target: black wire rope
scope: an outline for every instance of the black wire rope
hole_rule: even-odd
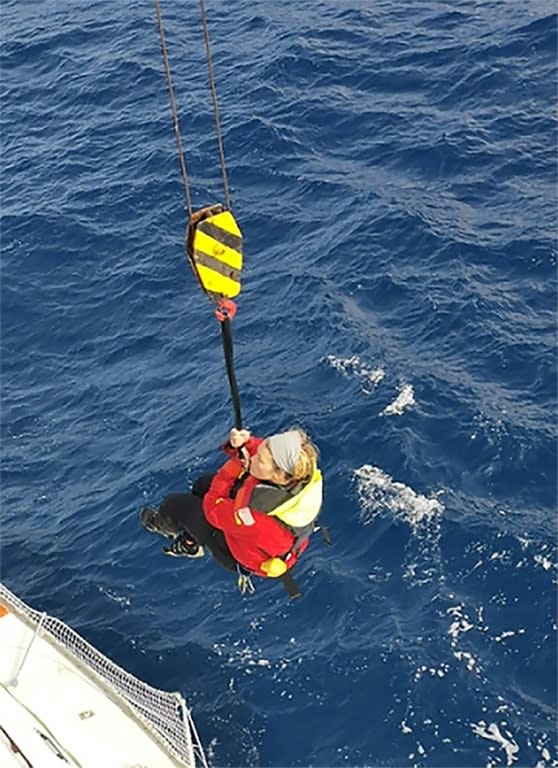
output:
[[[173,120],[173,124],[184,190],[184,195],[187,211],[190,219],[192,215],[192,207],[188,176],[186,166],[185,158],[180,130],[172,77],[166,43],[162,17],[161,13],[159,0],[154,0],[156,10],[161,50],[163,57],[170,103]]]
[[[205,43],[209,82],[212,98],[215,124],[220,160],[226,208],[230,211],[230,202],[229,191],[223,144],[215,83],[210,46],[207,19],[204,0],[200,0],[200,10]]]

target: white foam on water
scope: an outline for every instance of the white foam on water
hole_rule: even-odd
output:
[[[381,416],[401,415],[405,409],[411,408],[416,402],[412,385],[408,384],[404,384],[401,388],[398,395],[394,401],[380,412]]]
[[[235,641],[231,647],[223,643],[213,643],[213,649],[218,656],[226,658],[228,663],[235,666],[243,667],[245,672],[250,672],[248,668],[256,666],[271,666],[271,661],[263,657],[262,651],[258,648],[254,649],[248,645],[239,641]]]
[[[468,631],[474,627],[474,624],[469,621],[467,617],[463,615],[463,605],[462,604],[449,608],[445,611],[454,618],[447,633],[452,637],[452,647],[456,644],[460,635]]]
[[[558,765],[558,761],[557,757],[553,757],[547,745],[551,741],[551,737],[545,733],[538,737],[534,746],[540,753],[542,759],[537,762],[535,768],[556,768]],[[554,748],[556,752],[556,747],[554,744]]]
[[[509,428],[508,424],[509,420],[508,414],[506,410],[502,408],[501,412],[496,412],[493,414],[488,414],[481,412],[474,416],[474,420],[478,427],[476,431],[471,435],[471,439],[476,439],[481,434],[487,441],[490,445],[500,446],[509,434]]]
[[[494,639],[496,642],[500,642],[505,639],[511,637],[515,636],[517,634],[525,634],[526,630],[525,628],[519,628],[518,630],[512,631],[510,630],[502,632],[499,636],[495,636]]]
[[[342,358],[332,355],[328,355],[324,359],[331,367],[348,377],[354,376],[361,382],[361,386],[364,392],[368,394],[372,393],[384,378],[386,372],[381,368],[372,368],[365,363],[356,355],[346,358]]]
[[[120,605],[125,608],[131,606],[131,598],[127,596],[120,596],[108,588],[103,588],[102,586],[98,586],[98,590],[107,597]]]
[[[357,493],[360,509],[360,518],[364,525],[371,523],[379,516],[399,522],[405,523],[410,527],[412,535],[405,546],[405,558],[401,565],[403,579],[415,587],[434,582],[442,583],[444,579],[443,564],[440,551],[441,521],[444,508],[437,496],[427,497],[417,493],[411,488],[395,480],[382,470],[371,465],[364,465],[352,473],[357,486]]]
[[[402,722],[401,720],[400,726],[402,733],[410,733],[412,732],[412,728],[410,728],[406,723],[404,719]]]
[[[472,730],[480,737],[497,742],[506,753],[507,761],[507,766],[511,766],[513,762],[517,760],[517,755],[519,752],[519,747],[513,738],[513,736],[509,731],[505,731],[507,738],[502,734],[497,724],[495,723],[486,724],[485,721],[481,721],[477,724],[471,723]]]
[[[416,669],[413,679],[415,683],[419,681],[423,676],[429,676],[435,678],[443,678],[448,673],[450,668],[448,664],[444,662],[440,662],[439,667],[430,667],[426,665],[422,665]]]
[[[411,488],[395,480],[382,470],[371,465],[366,464],[353,472],[357,485],[357,493],[362,515],[362,519],[365,524],[370,524],[382,511],[387,511],[396,519],[408,523],[416,534],[421,523],[440,517],[444,509],[437,497],[427,497],[417,493]]]
[[[469,671],[478,671],[478,666],[477,661],[474,656],[470,653],[466,651],[454,651],[453,656],[458,660],[466,662],[466,666]]]
[[[451,639],[450,643],[453,655],[457,660],[465,663],[467,670],[479,674],[481,670],[478,661],[469,651],[461,650],[458,647],[459,637],[475,627],[464,611],[464,606],[460,604],[449,608],[445,611],[452,616],[452,621],[448,630]]]
[[[535,563],[541,566],[544,570],[549,571],[556,566],[546,557],[537,553],[533,558]]]

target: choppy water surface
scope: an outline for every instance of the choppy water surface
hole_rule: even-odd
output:
[[[29,603],[63,618],[115,660],[152,684],[184,692],[214,766],[557,766],[556,723],[556,10],[548,1],[367,1],[207,2],[233,207],[245,235],[246,275],[234,325],[236,364],[246,424],[263,434],[300,421],[320,444],[326,480],[325,520],[334,546],[315,541],[297,573],[305,597],[290,604],[277,584],[259,582],[256,596],[242,600],[232,579],[211,563],[164,558],[157,540],[138,527],[137,509],[187,485],[203,469],[218,466],[218,447],[233,421],[217,325],[184,260],[182,193],[153,8],[149,2],[68,4],[5,2],[2,11],[2,579]],[[195,206],[222,199],[197,4],[168,0],[163,7]]]

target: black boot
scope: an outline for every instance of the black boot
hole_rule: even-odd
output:
[[[159,515],[158,511],[150,507],[146,506],[140,512],[140,522],[146,530],[156,533],[171,539],[175,538],[178,532],[166,525],[164,519]]]
[[[178,557],[200,558],[204,556],[204,548],[200,545],[186,533],[180,533],[174,540],[172,544],[166,547],[163,547],[163,552],[168,555]]]

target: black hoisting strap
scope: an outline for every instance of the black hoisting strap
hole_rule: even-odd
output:
[[[240,401],[240,397],[234,369],[233,344],[231,324],[231,320],[236,312],[236,304],[231,300],[227,299],[223,299],[218,303],[215,314],[221,325],[222,339],[226,369],[229,382],[234,414],[235,426],[237,430],[242,430],[242,422]]]

